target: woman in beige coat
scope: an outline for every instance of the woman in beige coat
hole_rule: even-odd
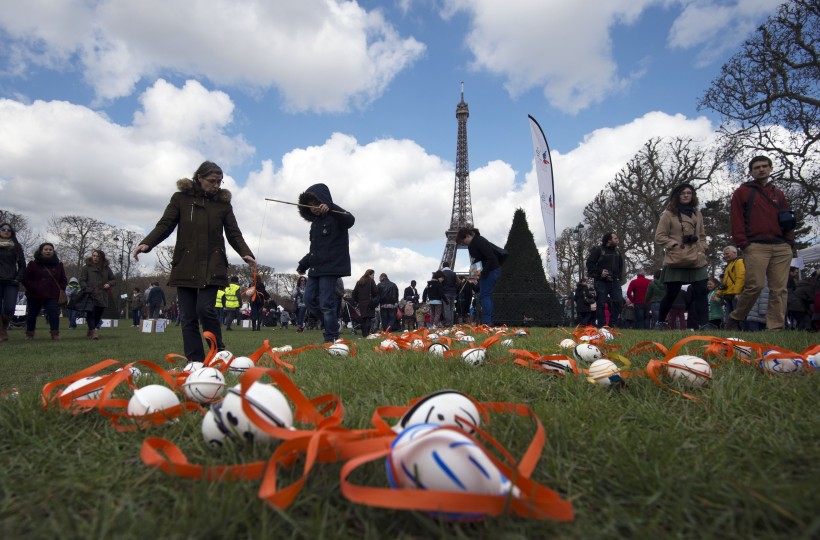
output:
[[[656,229],[655,240],[656,245],[664,249],[664,266],[661,279],[666,286],[666,293],[660,304],[657,328],[668,328],[666,317],[675,298],[684,284],[689,284],[693,288],[693,305],[690,312],[695,319],[690,327],[701,328],[708,323],[706,239],[702,215],[698,208],[698,199],[694,187],[687,182],[674,188]]]

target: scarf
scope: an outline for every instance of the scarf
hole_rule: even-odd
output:
[[[680,204],[678,207],[679,212],[688,216],[688,217],[692,217],[692,216],[694,212],[694,208],[690,205],[686,205]]]

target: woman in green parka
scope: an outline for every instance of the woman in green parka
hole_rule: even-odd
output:
[[[178,191],[174,193],[164,213],[153,230],[134,248],[133,255],[137,261],[140,253],[148,252],[163,241],[177,228],[177,233],[168,285],[177,288],[184,352],[189,361],[204,362],[205,351],[200,328],[214,334],[219,349],[224,350],[220,325],[214,308],[217,291],[228,285],[228,262],[224,239],[248,264],[256,265],[254,256],[244,240],[233,211],[230,191],[220,188],[223,177],[221,167],[207,160],[199,166],[192,179],[177,180]]]
[[[86,318],[89,330],[86,337],[97,341],[99,336],[97,326],[105,309],[109,303],[109,298],[115,281],[115,277],[103,251],[99,250],[93,250],[85,265],[82,269],[80,280],[80,290],[90,298],[86,307]]]

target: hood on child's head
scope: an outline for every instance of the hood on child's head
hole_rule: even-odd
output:
[[[318,183],[311,186],[304,192],[299,195],[298,203],[306,206],[299,206],[298,210],[300,215],[307,221],[314,221],[318,216],[312,213],[310,206],[317,206],[323,203],[329,206],[333,204],[332,198],[328,187],[322,183]]]

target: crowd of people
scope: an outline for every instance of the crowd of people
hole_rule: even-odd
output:
[[[642,268],[629,283],[624,300],[624,257],[618,246],[618,236],[612,232],[605,234],[600,245],[593,248],[586,260],[587,275],[593,280],[593,287],[584,278],[578,282],[574,296],[577,313],[576,323],[638,328],[711,330],[721,328],[732,330],[791,329],[811,330],[820,327],[820,277],[817,272],[801,277],[799,269],[790,265],[793,258],[795,220],[784,194],[770,182],[772,163],[766,156],[757,156],[749,162],[750,179],[733,192],[730,209],[732,244],[724,247],[723,256],[726,264],[720,277],[709,275],[706,256],[706,237],[696,189],[691,183],[682,183],[673,189],[655,230],[655,243],[664,252],[663,264],[650,281]]]
[[[434,271],[420,292],[414,279],[403,291],[385,274],[368,269],[346,295],[342,278],[351,275],[348,231],[355,224],[355,216],[334,202],[328,187],[318,182],[299,195],[298,212],[309,224],[309,250],[296,267],[299,277],[290,294],[293,310],[280,307],[261,282],[240,285],[238,276],[229,277],[225,241],[252,267],[257,261],[244,240],[233,211],[230,192],[221,187],[224,174],[218,164],[204,161],[190,179],[181,179],[156,227],[132,250],[135,261],[177,231],[169,286],[176,288],[176,299],[170,303],[158,281],[143,291],[134,287],[126,302],[135,328],[143,318],[167,317],[181,326],[185,355],[191,362],[205,359],[202,331],[214,333],[219,349],[225,349],[221,330],[232,331],[239,320],[249,319],[251,331],[293,324],[299,332],[312,328],[321,329],[323,342],[338,340],[343,324],[366,336],[373,332],[446,327],[465,322],[494,325],[493,293],[506,254],[473,228],[459,229],[454,240],[468,249],[471,264],[468,276],[457,275],[446,263]],[[651,328],[809,330],[820,327],[820,275],[803,275],[791,264],[793,252],[795,220],[784,194],[770,182],[772,161],[759,155],[749,162],[750,180],[738,187],[731,198],[731,243],[723,248],[725,266],[721,276],[709,275],[706,254],[707,240],[695,185],[685,182],[672,189],[655,231],[655,243],[663,252],[663,264],[648,278],[644,268],[627,284],[625,255],[616,231],[607,232],[586,257],[586,277],[578,281],[573,298],[577,324],[643,329]],[[66,305],[70,328],[76,328],[78,318],[84,316],[89,340],[98,340],[102,314],[111,301],[115,277],[105,253],[95,248],[80,270],[80,276],[69,279],[52,243],[42,242],[28,263],[11,224],[0,223],[0,341],[5,341],[22,284],[27,301],[25,340],[34,339],[38,317],[44,312],[52,340],[60,340],[59,309]]]

